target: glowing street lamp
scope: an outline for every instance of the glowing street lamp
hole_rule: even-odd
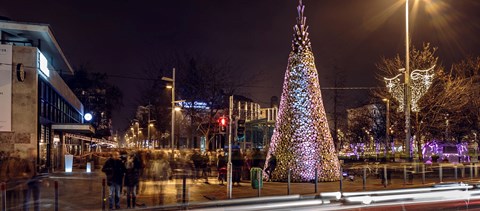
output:
[[[414,111],[418,110],[417,103],[420,98],[424,93],[431,83],[424,83],[426,90],[413,88],[413,93],[411,93],[412,89],[410,79],[414,80],[413,83],[414,87],[420,88],[416,82],[418,80],[417,76],[425,76],[425,78],[429,78],[430,82],[433,77],[433,73],[429,72],[433,70],[434,66],[426,70],[416,70],[410,73],[410,58],[409,47],[410,43],[409,30],[409,0],[406,0],[405,9],[405,30],[406,34],[405,39],[405,68],[401,70],[404,71],[404,82],[403,87],[399,84],[393,84],[400,82],[400,74],[390,79],[385,78],[389,91],[400,103],[400,107],[402,107],[405,114],[405,131],[406,135],[405,140],[406,151],[405,149],[406,156],[410,161],[413,157],[410,143],[411,141],[410,115],[412,104]],[[397,89],[393,90],[392,87],[395,86],[399,86]],[[400,93],[402,94],[401,99],[398,98]],[[424,92],[422,93],[415,93],[417,92]]]
[[[175,68],[173,68],[172,78],[164,77],[161,78],[161,80],[169,82],[172,82],[172,85],[167,85],[166,89],[167,88],[171,88],[172,93],[171,96],[172,96],[171,103],[172,110],[171,113],[171,143],[172,157],[174,154],[174,136],[175,128],[174,130],[175,120],[175,103],[182,102],[184,102],[184,100],[175,101]]]
[[[410,87],[409,59],[409,5],[409,0],[406,0],[406,11],[405,15],[406,19],[406,38],[405,42],[406,52],[405,73],[404,75],[405,79],[405,83],[404,87],[405,93],[405,101],[406,101],[404,105],[405,117],[405,122],[406,138],[405,142],[406,150],[406,154],[409,159],[413,158],[412,157],[410,146],[411,131],[410,124]]]
[[[172,82],[172,86],[167,86],[168,89],[170,87],[172,92],[171,97],[172,95],[171,104],[172,109],[171,116],[171,143],[172,157],[173,159],[174,147],[174,126],[175,120],[174,115],[175,115],[174,111],[175,103],[175,68],[173,68],[173,71],[172,78],[164,77],[160,78],[164,81]]]

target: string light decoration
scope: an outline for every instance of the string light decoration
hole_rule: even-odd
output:
[[[317,169],[319,181],[336,181],[340,179],[340,173],[338,157],[336,155],[332,137],[329,128],[322,100],[317,70],[316,69],[310,41],[307,30],[306,19],[304,16],[304,6],[300,0],[297,8],[298,12],[297,23],[294,27],[294,35],[292,43],[292,50],[289,56],[287,68],[285,75],[281,100],[274,132],[267,156],[268,161],[273,153],[277,159],[276,167],[272,174],[271,181],[287,181],[289,168],[291,173],[291,181],[296,182],[303,182],[312,181],[315,177],[315,170]],[[266,161],[265,169],[269,168],[268,163]],[[268,178],[266,174],[264,176]]]
[[[416,70],[412,71],[410,75],[411,83],[410,87],[411,93],[411,107],[412,111],[417,112],[420,110],[417,103],[420,99],[428,90],[432,83],[434,76],[433,72],[435,65],[430,68],[425,70]],[[400,79],[404,73],[405,69],[403,68],[398,70],[403,72],[399,74],[392,78],[384,78],[386,85],[388,90],[394,98],[399,102],[399,106],[397,109],[398,112],[403,112],[404,108],[404,100],[405,100],[403,84]]]

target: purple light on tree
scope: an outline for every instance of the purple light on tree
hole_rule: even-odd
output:
[[[303,14],[304,10],[304,6],[301,0],[299,2],[297,23],[294,27],[294,37],[292,43],[292,51],[289,56],[287,68],[285,75],[281,100],[278,114],[275,129],[267,156],[267,160],[271,158],[271,154],[275,154],[277,159],[277,165],[271,179],[275,181],[286,181],[288,176],[288,171],[290,168],[292,181],[297,182],[311,181],[315,176],[315,170],[317,169],[320,181],[332,181],[339,180],[340,176],[339,163],[335,150],[332,137],[330,133],[321,95],[317,71],[315,66],[314,59],[307,30],[306,19]],[[268,169],[268,162],[266,162],[265,169]]]

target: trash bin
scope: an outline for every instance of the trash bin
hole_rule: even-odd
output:
[[[262,169],[257,167],[252,167],[250,171],[251,185],[253,189],[263,188],[263,182],[262,175],[263,171]],[[260,175],[260,179],[258,179],[258,175]]]

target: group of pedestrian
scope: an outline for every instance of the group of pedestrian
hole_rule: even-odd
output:
[[[141,162],[134,152],[129,153],[125,160],[121,160],[120,153],[115,151],[111,153],[111,157],[106,161],[102,168],[102,172],[106,173],[106,180],[109,187],[109,208],[112,209],[115,205],[115,209],[120,209],[120,199],[123,187],[124,186],[126,187],[127,201],[127,208],[133,208],[136,206],[136,202],[137,190],[139,183],[140,172],[142,167]]]
[[[263,168],[265,164],[265,156],[262,151],[258,149],[254,149],[251,151],[242,152],[242,150],[234,149],[231,156],[232,168],[232,183],[235,185],[240,186],[240,181],[249,179],[250,173],[251,168]],[[221,184],[226,180],[227,169],[228,157],[222,150],[217,153],[217,161],[218,179]],[[270,179],[273,172],[276,166],[276,157],[272,154],[269,161],[267,167],[266,172],[269,178]]]
[[[209,184],[207,178],[211,175],[212,167],[217,169],[218,173],[218,178],[221,183],[226,182],[228,155],[221,150],[214,152],[200,152],[199,150],[187,151],[174,151],[173,154],[168,151],[145,150],[134,152],[130,152],[126,158],[122,159],[118,151],[112,152],[110,157],[104,163],[102,170],[106,175],[107,181],[109,188],[109,197],[108,201],[110,209],[120,209],[120,200],[123,188],[125,186],[127,198],[127,208],[134,208],[138,202],[137,199],[137,194],[143,194],[147,190],[146,181],[150,184],[153,191],[152,201],[154,205],[163,205],[164,197],[164,185],[166,180],[177,178],[179,175],[191,177],[194,181],[201,179],[205,179],[205,183]],[[263,168],[265,163],[265,155],[259,150],[248,151],[244,153],[238,149],[232,150],[232,181],[233,185],[240,186],[241,180],[249,179],[244,175],[249,175],[251,167]],[[276,164],[275,156],[271,156],[266,172],[270,179]]]
[[[122,193],[126,193],[127,208],[135,208],[138,203],[137,196],[140,193],[145,193],[146,187],[145,183],[148,181],[152,183],[153,191],[154,195],[152,199],[155,205],[163,205],[163,182],[171,178],[172,173],[168,157],[164,152],[144,151],[130,152],[125,158],[120,156],[120,152],[115,151],[110,154],[110,158],[106,160],[102,168],[102,172],[105,172],[107,184],[109,188],[109,196],[108,201],[110,209],[120,209],[120,200]],[[140,190],[140,182],[143,182]]]
[[[35,158],[33,149],[28,149],[24,151],[17,150],[13,151],[0,153],[0,182],[4,182],[6,185],[6,205],[7,209],[19,209],[28,210],[31,203],[29,199],[33,198],[34,211],[39,211],[40,189],[40,183],[41,181],[37,173],[37,171],[34,158]]]
[[[206,153],[201,153],[197,150],[194,150],[193,154],[191,155],[191,159],[193,163],[194,167],[194,179],[198,179],[197,180],[201,178],[205,179],[205,184],[209,184],[208,180],[209,172],[211,172],[209,157]]]

